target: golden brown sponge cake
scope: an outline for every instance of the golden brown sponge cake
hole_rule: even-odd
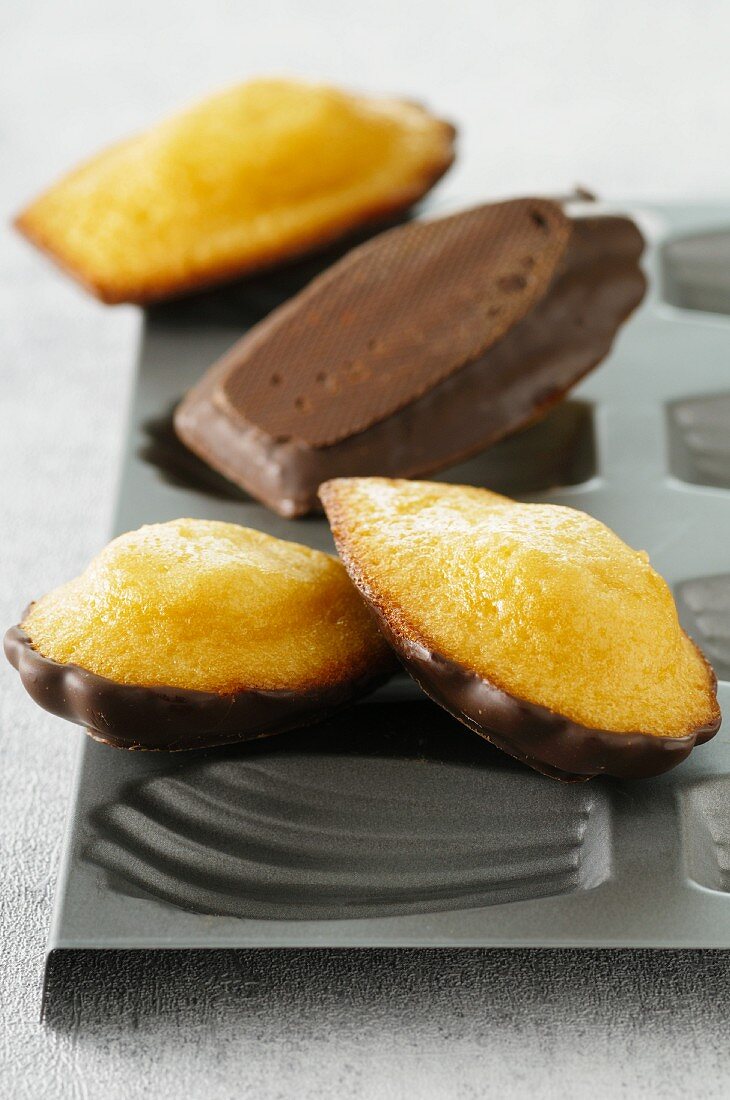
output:
[[[20,213],[16,225],[27,237],[104,302],[149,302],[210,285],[302,255],[366,224],[402,212],[423,196],[448,168],[454,157],[454,128],[412,102],[350,94],[337,88],[293,80],[261,79],[226,90],[138,136],[106,150],[59,181]]]
[[[327,554],[228,523],[185,519],[147,526],[117,538],[103,550],[82,575],[39,599],[5,638],[5,651],[32,697],[44,708],[86,727],[93,737],[120,748],[187,749],[245,740],[314,722],[377,686],[393,671],[394,659],[340,562]]]
[[[714,673],[699,650],[680,627],[671,590],[651,566],[647,554],[631,549],[598,520],[571,508],[546,504],[523,504],[484,490],[455,485],[368,478],[335,480],[322,486],[321,494],[340,555],[402,661],[428,694],[472,730],[537,770],[562,779],[584,779],[602,773],[623,777],[647,777],[670,769],[718,731],[720,720]]]

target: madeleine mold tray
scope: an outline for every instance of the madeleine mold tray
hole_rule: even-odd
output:
[[[674,771],[655,780],[564,785],[518,765],[469,732],[427,700],[404,675],[359,705],[318,727],[239,747],[182,754],[125,753],[78,734],[80,757],[49,945],[50,961],[70,949],[406,946],[571,946],[730,947],[730,724]],[[719,675],[721,706],[730,709],[730,520],[730,315],[730,207],[628,207],[650,240],[646,263],[652,283],[646,301],[621,332],[611,357],[542,423],[441,476],[521,496],[571,504],[603,520],[631,545],[648,550],[655,566],[673,585],[685,626],[704,648]],[[205,467],[174,440],[170,413],[184,392],[242,332],[311,278],[322,259],[147,311],[115,532],[185,515],[234,521],[328,550],[333,545],[324,519],[289,521],[275,516]]]

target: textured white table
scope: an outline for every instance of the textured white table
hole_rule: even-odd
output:
[[[32,707],[9,668],[0,668],[0,1097],[141,1097],[435,1097],[724,1096],[730,1092],[727,1040],[730,962],[725,954],[434,952],[180,956],[106,957],[80,972],[77,996],[46,1028],[38,1024],[42,962],[75,741],[80,735]],[[72,161],[206,90],[256,72],[289,71],[424,97],[463,124],[462,163],[445,188],[453,194],[487,195],[539,189],[560,191],[579,180],[609,195],[714,197],[730,189],[728,133],[730,6],[709,0],[682,5],[649,0],[504,4],[479,2],[446,7],[423,0],[372,0],[367,6],[321,0],[237,4],[136,0],[74,3],[9,0],[2,9],[0,76],[0,207],[3,217]],[[26,600],[75,574],[106,539],[138,321],[134,311],[94,305],[4,230],[0,239],[0,605],[2,624],[12,623]]]

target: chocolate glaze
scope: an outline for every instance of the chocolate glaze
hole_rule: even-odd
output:
[[[234,419],[240,416],[278,439],[295,438],[313,447],[329,446],[366,429],[393,414],[484,353],[521,320],[546,291],[563,256],[572,228],[560,204],[542,199],[522,199],[476,207],[448,217],[414,223],[383,234],[348,254],[239,341],[217,395]]]
[[[719,709],[715,719],[679,738],[639,733],[620,733],[586,727],[544,707],[513,696],[456,662],[393,629],[381,610],[369,600],[381,630],[393,647],[407,670],[430,697],[470,729],[498,748],[545,775],[569,782],[581,782],[601,774],[622,778],[648,778],[670,770],[683,761],[696,745],[706,743],[717,733],[721,723]],[[716,687],[716,678],[712,672],[713,691]]]
[[[216,469],[281,515],[293,517],[318,509],[317,488],[325,479],[347,476],[423,476],[459,462],[545,414],[581,378],[607,355],[619,326],[643,298],[646,283],[638,264],[644,241],[633,222],[616,216],[573,219],[567,248],[545,295],[499,340],[481,357],[467,363],[397,412],[361,431],[328,446],[314,447],[299,439],[278,440],[239,415],[232,417],[228,401],[221,399],[220,389],[236,361],[236,349],[210,370],[177,408],[175,430],[186,445]]]
[[[283,690],[269,691],[250,690],[229,695],[161,686],[138,686],[118,683],[73,664],[63,664],[40,654],[20,626],[13,626],[4,637],[4,650],[9,661],[19,672],[22,683],[35,702],[49,712],[85,727],[94,739],[120,749],[177,751],[212,747],[268,736],[322,720],[388,680],[394,670],[386,661],[355,678],[300,692]]]

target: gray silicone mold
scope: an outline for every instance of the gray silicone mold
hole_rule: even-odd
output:
[[[433,705],[403,675],[370,699],[319,728],[228,750],[175,755],[126,754],[79,736],[80,763],[49,948],[439,945],[730,946],[730,735],[725,730],[671,774],[643,783],[600,780],[569,787],[537,775],[494,751]],[[677,240],[730,228],[730,208],[634,210],[654,244],[647,258],[653,285],[646,303],[622,332],[612,357],[547,421],[443,476],[584,508],[650,553],[655,565],[676,588],[682,615],[724,678],[730,670],[730,318],[700,313],[705,288],[715,310],[713,244],[706,272],[696,245],[688,253]],[[324,520],[292,522],[271,515],[175,444],[169,412],[181,395],[241,331],[307,280],[317,266],[311,264],[148,312],[116,523],[117,531],[184,515],[227,519],[328,549],[332,543]],[[662,300],[663,287],[693,286],[691,313]],[[730,708],[728,684],[720,683],[721,703]]]

